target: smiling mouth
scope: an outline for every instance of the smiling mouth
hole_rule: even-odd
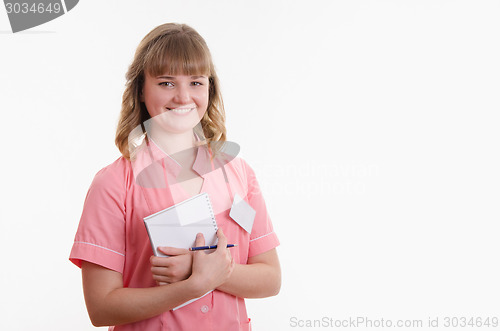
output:
[[[187,105],[189,106],[185,106],[176,108],[167,108],[168,111],[172,111],[172,112],[180,114],[184,114],[196,109],[196,106],[194,105]]]

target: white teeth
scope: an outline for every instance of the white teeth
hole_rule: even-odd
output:
[[[171,111],[181,114],[187,113],[196,108],[177,108],[175,109],[170,109]]]

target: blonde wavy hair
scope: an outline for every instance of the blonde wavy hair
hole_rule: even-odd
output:
[[[167,23],[157,27],[147,34],[140,43],[126,75],[126,86],[122,99],[122,105],[115,138],[115,144],[126,159],[130,159],[128,136],[132,131],[151,117],[140,97],[145,78],[145,72],[155,77],[162,74],[175,75],[206,75],[209,79],[209,99],[207,111],[201,120],[201,124],[207,143],[214,142],[226,142],[225,114],[219,81],[215,71],[210,52],[204,39],[192,28],[186,24]]]

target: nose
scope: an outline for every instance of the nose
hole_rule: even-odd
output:
[[[182,104],[186,104],[191,102],[191,96],[189,90],[187,86],[186,86],[181,85],[177,87],[176,92],[174,98],[174,102],[175,102],[182,105]]]

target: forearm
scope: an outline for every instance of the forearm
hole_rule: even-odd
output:
[[[93,263],[82,261],[82,276],[84,293],[88,311],[93,325],[101,326],[127,324],[147,319],[158,315],[192,299],[197,298],[223,284],[230,278],[234,265],[228,250],[226,248],[227,240],[220,229],[217,235],[221,247],[211,254],[206,254],[201,251],[193,254],[192,275],[187,279],[166,285],[148,288],[124,288],[122,274]],[[203,235],[197,235],[195,245],[200,246],[204,245]]]
[[[148,288],[119,288],[112,291],[108,294],[99,302],[86,303],[93,324],[96,326],[102,326],[117,325],[135,322],[153,317],[171,309],[185,302],[198,296],[195,290],[190,288],[190,284],[187,280],[168,285]]]
[[[262,298],[277,295],[279,292],[281,285],[281,274],[280,269],[274,266],[262,263],[256,263],[252,264],[236,264],[230,279],[216,289],[233,295],[238,297],[247,298]]]
[[[147,288],[123,288],[122,274],[97,265],[83,261],[82,264],[82,276],[85,299],[90,319],[95,326],[116,325],[130,323],[142,320],[158,315],[175,307],[193,298],[200,297],[205,289],[200,282],[193,278],[163,286]]]

